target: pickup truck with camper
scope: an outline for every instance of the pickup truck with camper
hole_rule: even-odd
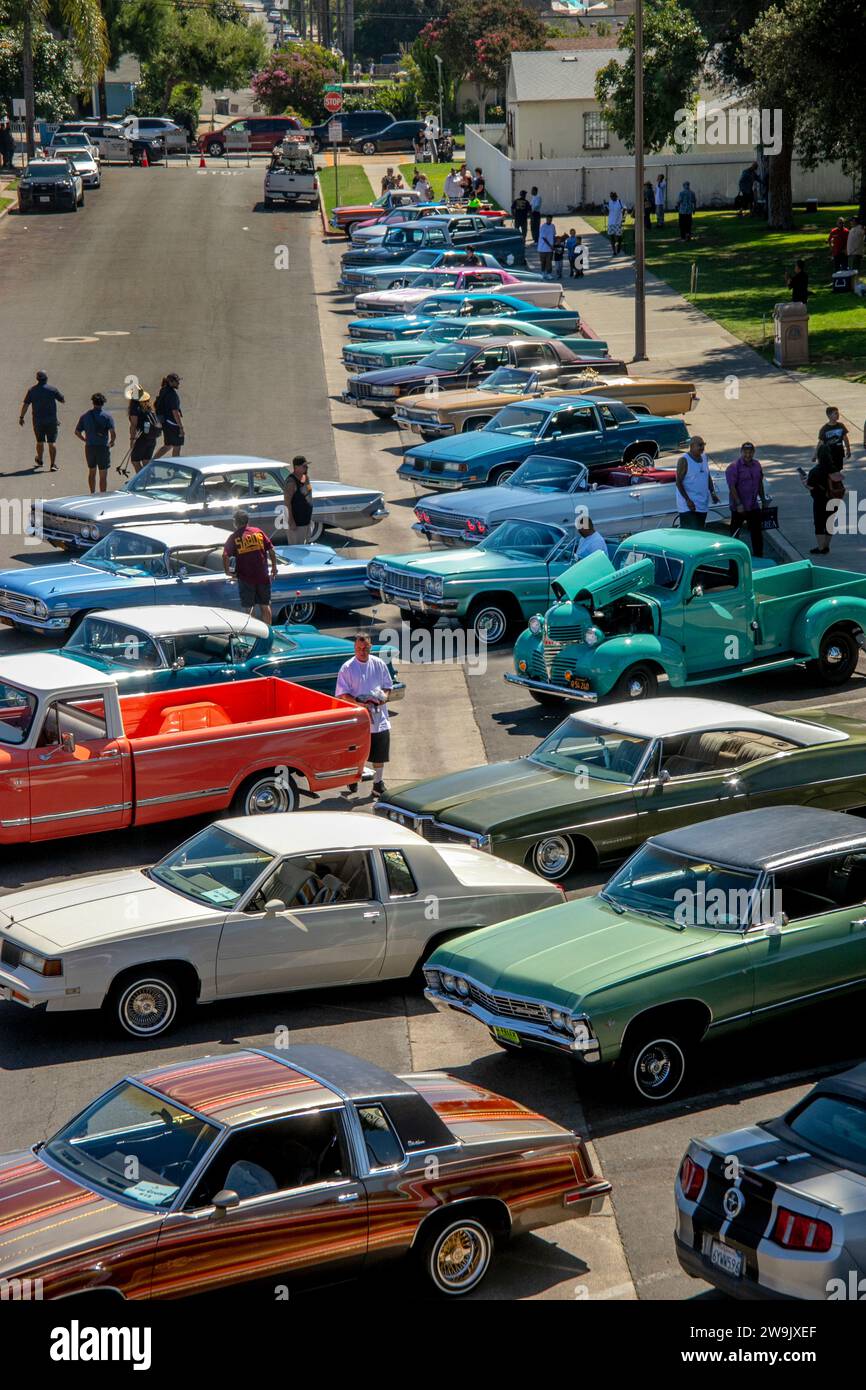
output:
[[[290,141],[285,141],[274,150],[264,181],[263,201],[266,208],[270,208],[279,203],[290,203],[305,201],[316,204],[318,200],[318,185],[314,155],[310,144]]]

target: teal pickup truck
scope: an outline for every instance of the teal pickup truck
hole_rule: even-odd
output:
[[[808,560],[753,569],[751,552],[743,542],[696,531],[668,529],[644,532],[621,543],[613,561],[598,551],[555,577],[551,587],[558,600],[544,616],[534,615],[514,646],[515,671],[504,679],[528,689],[541,704],[565,698],[594,703],[609,695],[618,700],[653,697],[663,676],[674,689],[807,664],[826,685],[842,685],[855,671],[866,628],[866,575],[814,565]]]

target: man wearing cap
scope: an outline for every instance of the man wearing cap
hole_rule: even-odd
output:
[[[35,462],[36,468],[42,468],[44,463],[43,454],[45,442],[49,446],[50,471],[57,471],[56,452],[56,440],[59,426],[57,408],[57,402],[64,403],[65,399],[59,390],[48,384],[47,372],[40,370],[36,374],[36,383],[27,390],[19,414],[19,425],[23,427],[28,407],[31,411],[32,422],[36,443]]]
[[[763,509],[766,505],[766,501],[762,466],[755,456],[755,445],[750,442],[743,442],[738,458],[726,469],[726,479],[728,486],[731,511],[731,534],[736,537],[745,526],[748,530],[753,554],[757,559],[763,557]]]
[[[292,471],[285,483],[284,491],[285,523],[284,528],[288,545],[300,545],[309,543],[313,509],[312,502],[312,487],[309,480],[309,465],[305,457],[298,455],[292,459]]]
[[[276,553],[270,539],[260,528],[250,524],[248,512],[238,508],[233,517],[234,530],[223,549],[223,563],[226,576],[238,580],[240,605],[254,617],[258,608],[260,618],[269,625],[272,621],[271,584],[277,575]]]
[[[717,505],[719,500],[709,468],[708,456],[705,452],[705,441],[699,436],[693,436],[689,442],[689,450],[678,459],[676,475],[677,503],[681,527],[688,529],[704,529],[711,499]]]
[[[91,396],[92,408],[80,417],[74,434],[85,444],[85,456],[88,469],[88,481],[90,494],[96,493],[97,470],[99,475],[99,492],[106,493],[108,473],[110,466],[111,451],[116,441],[116,430],[114,418],[105,410],[106,397],[98,392]]]

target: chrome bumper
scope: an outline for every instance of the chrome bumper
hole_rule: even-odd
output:
[[[406,481],[410,481],[433,491],[459,491],[465,486],[465,481],[447,479],[440,475],[432,475],[411,470],[401,466],[397,471],[397,476]]]
[[[431,436],[444,437],[454,435],[455,429],[454,424],[406,418],[397,411],[396,421],[401,430],[410,433],[416,437],[424,433]]]
[[[440,1011],[454,1010],[471,1016],[489,1029],[504,1028],[518,1035],[522,1043],[532,1047],[539,1047],[556,1051],[589,1063],[597,1062],[601,1054],[597,1039],[592,1038],[586,1043],[558,1032],[542,1024],[493,1013],[474,1001],[443,993],[428,986],[424,990],[424,997]]]
[[[504,677],[507,682],[524,688],[552,694],[562,698],[574,700],[585,703],[598,703],[599,697],[597,693],[588,691],[583,692],[507,672]]]
[[[341,401],[345,404],[360,408],[372,409],[377,408],[393,408],[394,397],[357,397],[347,391],[343,391],[340,396]]]
[[[71,625],[73,614],[62,618],[54,617],[38,618],[31,614],[24,614],[0,609],[0,622],[26,627],[41,632],[54,632],[65,631]]]
[[[376,584],[367,583],[366,587],[373,596],[383,603],[390,603],[402,609],[407,609],[413,612],[446,616],[455,614],[458,607],[458,599],[433,599],[415,594],[411,594]]]

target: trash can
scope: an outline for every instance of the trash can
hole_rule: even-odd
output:
[[[784,366],[806,365],[809,361],[808,336],[808,310],[805,304],[797,302],[776,303],[773,311],[774,325],[774,359],[777,365]]]
[[[855,270],[847,269],[833,272],[832,279],[832,289],[834,293],[846,293],[853,292],[858,274]]]

